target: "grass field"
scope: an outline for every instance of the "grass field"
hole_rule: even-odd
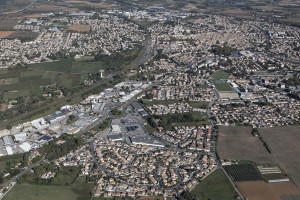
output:
[[[100,70],[110,70],[113,68],[118,68],[120,69],[124,63],[122,62],[103,62],[99,61],[95,62],[77,62],[70,59],[68,60],[64,60],[51,62],[41,63],[37,63],[28,65],[29,67],[30,68],[42,70],[47,71],[57,72],[68,73],[96,73]]]
[[[81,183],[83,184],[76,184],[73,186],[60,186],[40,185],[18,184],[14,186],[14,188],[2,199],[5,200],[15,200],[19,199],[26,200],[51,200],[55,199],[64,200],[86,200],[90,199],[90,193],[92,190],[93,184]]]
[[[223,126],[219,126],[219,130],[217,142],[216,150],[218,154],[221,159],[236,160],[250,160],[254,162],[261,163],[273,163],[268,152],[263,146],[262,142],[260,141],[259,137],[255,137],[251,135],[252,127],[245,127]]]
[[[215,86],[218,91],[233,91],[233,89],[226,83],[215,83]]]
[[[250,200],[282,200],[284,199],[289,200],[300,199],[300,192],[295,186],[292,182],[269,183],[267,183],[263,181],[253,181],[248,182],[240,182],[236,184],[243,195],[243,196]],[[280,198],[284,196],[286,198]]]
[[[23,72],[21,73],[21,77],[27,77],[38,76],[42,76],[46,73],[43,71],[39,71],[35,70],[37,71],[29,71]]]
[[[191,192],[195,197],[196,199],[207,200],[211,199],[216,200],[232,200],[236,199],[236,194],[228,179],[226,177],[221,169],[218,169],[215,171],[198,184]]]
[[[213,74],[213,79],[216,80],[226,79],[229,75],[230,74],[222,70],[219,70]]]

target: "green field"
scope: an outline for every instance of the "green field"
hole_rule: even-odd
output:
[[[21,77],[27,77],[38,76],[42,76],[46,73],[43,71],[39,71],[35,70],[37,71],[26,71],[21,73]]]
[[[55,199],[64,200],[86,200],[90,199],[90,193],[92,190],[93,184],[89,184],[85,183],[86,184],[76,184],[73,186],[60,186],[40,185],[18,184],[16,184],[12,190],[2,199],[5,200],[15,200],[19,199],[26,200],[51,200]]]
[[[226,83],[215,83],[215,86],[218,91],[233,91],[233,89]]]
[[[262,177],[267,180],[272,180],[281,179],[285,179],[288,177],[281,173],[274,173],[272,174],[263,174]]]
[[[37,69],[40,70],[56,72],[67,73],[96,73],[101,69],[110,71],[114,69],[119,69],[125,64],[122,62],[103,62],[99,61],[91,62],[81,62],[83,61],[78,62],[71,60],[73,59],[67,59],[69,60],[64,60],[51,62],[41,63],[37,63],[28,65],[29,68]]]
[[[4,99],[15,99],[21,96],[25,96],[30,94],[30,91],[28,90],[24,90],[20,91],[11,91],[4,93]]]
[[[213,74],[213,79],[216,80],[226,79],[229,75],[230,74],[222,70],[219,70]]]
[[[226,177],[221,169],[218,169],[215,171],[199,183],[191,192],[191,193],[196,199],[207,200],[211,199],[216,200],[232,200],[236,199],[237,196],[232,186],[229,181]]]
[[[81,76],[80,83],[84,83],[84,81],[88,79],[88,74],[82,74]]]

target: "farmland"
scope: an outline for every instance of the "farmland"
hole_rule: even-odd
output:
[[[267,183],[263,181],[251,181],[247,182],[238,182],[237,185],[239,189],[245,198],[253,200],[264,200],[268,199],[273,200],[284,200],[284,199],[288,200],[299,199],[300,197],[300,192],[295,186],[292,182],[269,183]]]
[[[300,126],[288,126],[284,127],[268,128],[263,128],[259,129],[259,133],[262,138],[268,145],[272,153],[271,154],[272,158],[288,176],[289,178],[293,180],[296,185],[300,188],[300,160],[298,159],[300,152],[300,148],[299,144],[300,140],[300,133],[299,135]]]
[[[259,171],[251,164],[238,164],[234,165],[224,166],[224,167],[226,171],[232,178],[235,182],[252,181],[254,181],[263,180],[261,176]]]
[[[59,86],[63,86],[69,88],[77,86],[80,84],[80,80],[82,75],[78,74],[65,74],[53,72],[40,71],[34,70],[10,70],[0,74],[0,92],[4,92],[3,96],[5,100],[6,99],[14,99],[20,96],[26,96],[30,94],[41,94],[40,86],[43,86],[51,84],[56,84]]]
[[[263,146],[263,145],[259,138],[252,136],[251,132],[252,128],[251,127],[247,127],[219,126],[219,131],[216,149],[218,154],[221,159],[238,160],[250,160],[254,162],[261,163],[272,163],[272,161],[269,154]]]
[[[92,185],[90,184],[77,184],[73,186],[60,186],[40,185],[18,184],[16,184],[12,190],[7,194],[3,200],[14,200],[18,199],[27,200],[31,200],[35,199],[42,200],[50,200],[54,199],[67,200],[71,200],[90,199],[90,193],[92,189]]]
[[[6,38],[8,36],[14,33],[16,31],[0,31],[0,39]]]
[[[120,68],[125,64],[122,62],[103,62],[99,61],[95,62],[78,62],[71,60],[73,59],[67,59],[69,60],[64,60],[52,62],[40,63],[32,64],[28,65],[29,68],[41,70],[45,71],[49,71],[65,73],[96,73],[101,69],[111,71],[118,69],[122,69]]]
[[[9,19],[2,20],[1,18],[0,23],[0,30],[7,31],[12,31],[14,26],[16,25],[18,21],[16,20],[7,20]]]
[[[209,200],[207,199],[222,200],[232,200],[236,199],[236,195],[234,190],[230,183],[226,177],[221,169],[218,169],[215,171],[199,183],[191,192],[191,193],[196,199]]]

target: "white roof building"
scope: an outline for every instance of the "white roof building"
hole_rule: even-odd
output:
[[[27,152],[31,149],[31,145],[28,143],[26,142],[24,143],[20,145],[19,145],[21,149],[25,152]]]
[[[13,151],[11,147],[6,147],[7,154],[9,155],[13,155]]]
[[[112,128],[112,132],[115,133],[120,133],[121,131],[120,126],[118,125],[112,125],[111,128]]]
[[[27,136],[27,133],[22,132],[14,135],[15,141],[21,142],[26,140]]]

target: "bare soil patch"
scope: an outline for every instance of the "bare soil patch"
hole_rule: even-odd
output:
[[[14,33],[16,31],[0,31],[0,39],[6,38],[8,36]]]
[[[254,162],[263,164],[266,163],[272,163],[272,161],[269,154],[258,137],[254,137],[251,133],[252,129],[251,127],[242,127],[224,126],[220,126],[219,131],[217,145],[217,153],[221,159],[236,160],[250,160]]]
[[[290,197],[300,199],[300,192],[295,186],[292,182],[269,183],[267,183],[263,181],[253,181],[249,182],[240,182],[236,183],[239,189],[246,199],[253,200],[282,200],[281,196],[282,197],[288,198]]]

